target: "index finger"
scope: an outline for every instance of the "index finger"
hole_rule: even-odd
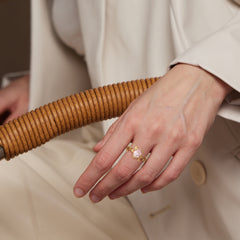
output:
[[[105,144],[103,148],[99,151],[87,168],[80,177],[76,183],[74,187],[74,193],[76,197],[81,197],[85,195],[97,182],[104,174],[108,172],[114,163],[125,149],[128,144],[132,141],[133,136],[130,132],[123,129],[123,125],[117,129],[115,131]]]

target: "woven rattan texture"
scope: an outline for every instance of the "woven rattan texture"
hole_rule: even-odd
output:
[[[124,112],[131,102],[135,99],[144,91],[156,82],[160,78],[150,78],[148,79],[144,79],[120,83],[115,84],[88,90],[61,99],[48,104],[36,109],[5,124],[0,126],[0,145],[4,148],[5,158],[8,160],[22,153],[26,152],[43,144],[53,138],[68,131],[84,126],[91,123],[108,119],[119,116]]]

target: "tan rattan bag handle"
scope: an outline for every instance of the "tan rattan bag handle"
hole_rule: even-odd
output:
[[[106,86],[88,90],[69,96],[40,107],[1,126],[0,127],[0,153],[1,157],[8,160],[22,153],[26,152],[43,144],[53,138],[68,131],[84,126],[91,123],[108,119],[119,116],[123,113],[132,101],[136,98],[144,91],[158,80],[160,78],[149,78],[149,79],[130,81]]]

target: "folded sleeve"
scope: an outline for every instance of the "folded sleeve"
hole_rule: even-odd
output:
[[[240,122],[240,9],[235,15],[229,22],[213,33],[210,34],[203,39],[197,42],[191,46],[179,55],[170,65],[172,66],[178,63],[185,63],[199,66],[213,74],[232,87],[235,90],[228,96],[220,109],[218,114],[225,118]]]

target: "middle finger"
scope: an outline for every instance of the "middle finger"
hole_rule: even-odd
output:
[[[131,146],[131,150],[126,152],[121,159],[113,168],[95,187],[90,193],[90,197],[93,202],[97,202],[101,200],[106,196],[116,189],[121,185],[129,180],[136,171],[141,165],[144,162],[140,159],[136,159],[142,156],[146,156],[151,150],[152,146],[150,145],[146,145],[143,140],[144,139],[134,139],[132,144]]]
[[[132,178],[123,185],[109,195],[110,198],[113,199],[130,194],[137,190],[142,188],[143,187],[152,183],[161,173],[176,150],[175,146],[170,146],[170,148],[168,144],[160,144],[156,146],[155,146],[151,153],[150,157],[146,163],[136,174],[132,176]]]

